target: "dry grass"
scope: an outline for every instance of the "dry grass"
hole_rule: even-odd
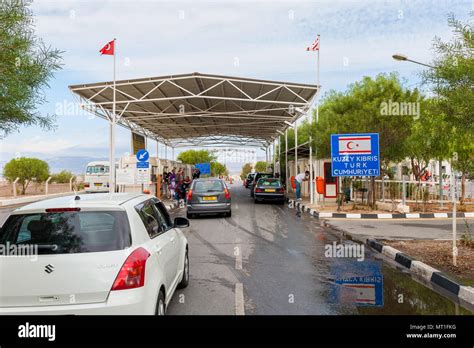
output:
[[[453,266],[452,249],[452,241],[423,241],[417,240],[415,241],[388,241],[384,243],[389,245],[407,254],[416,260],[421,261],[450,275],[462,282],[471,285],[474,283],[474,247],[457,244],[458,249],[457,266]]]

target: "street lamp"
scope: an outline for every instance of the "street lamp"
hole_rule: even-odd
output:
[[[454,192],[455,188],[454,172],[451,166],[451,185],[453,206],[452,221],[453,248],[453,263],[455,267],[457,264],[457,259],[456,232],[456,201]],[[399,61],[407,61],[434,69],[436,68],[434,66],[416,61],[410,59],[406,56],[401,54],[393,54],[392,58]],[[440,201],[440,207],[443,208],[443,202],[442,198],[443,194],[442,179],[442,161],[440,158],[439,163],[439,181],[440,189],[439,187]]]
[[[408,61],[413,63],[431,68],[435,68],[434,66],[424,63],[423,63],[409,59],[407,56],[400,54],[395,54],[391,56],[394,60],[401,61]]]

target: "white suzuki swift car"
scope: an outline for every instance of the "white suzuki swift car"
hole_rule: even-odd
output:
[[[189,281],[189,265],[187,240],[180,229],[190,225],[187,219],[178,216],[173,223],[163,203],[153,196],[141,194],[124,193],[110,194],[106,193],[63,197],[41,201],[16,209],[5,222],[0,231],[0,314],[99,314],[103,315],[112,314],[164,314],[176,288],[185,288]]]

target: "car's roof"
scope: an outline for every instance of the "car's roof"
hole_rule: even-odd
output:
[[[35,210],[42,210],[50,208],[77,207],[92,208],[101,207],[108,208],[119,207],[126,202],[140,198],[144,200],[147,198],[152,198],[153,196],[140,193],[92,193],[90,194],[71,195],[55,198],[47,199],[26,205],[15,210],[14,213],[20,213]],[[79,196],[79,199],[74,199]]]
[[[208,178],[198,178],[193,180],[193,182],[200,181],[214,181],[219,180],[217,181],[222,181],[224,180],[216,177],[210,177]]]

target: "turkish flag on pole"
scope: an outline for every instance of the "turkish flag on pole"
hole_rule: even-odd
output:
[[[102,55],[114,55],[114,40],[113,40],[108,43],[99,51],[101,54]]]

